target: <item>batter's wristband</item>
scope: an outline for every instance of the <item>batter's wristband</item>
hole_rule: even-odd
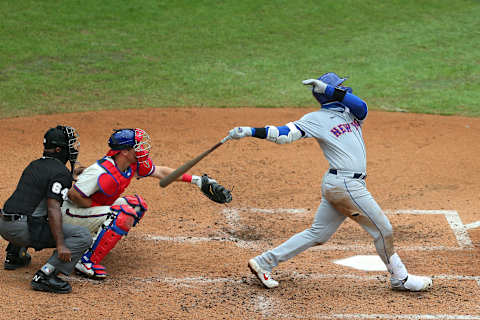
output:
[[[191,183],[192,179],[192,175],[187,174],[183,174],[182,177],[182,181],[185,182]]]
[[[335,101],[339,101],[339,102],[343,101],[344,98],[347,92],[346,91],[346,90],[339,88],[335,88],[334,90],[333,97]]]
[[[263,127],[261,128],[254,128],[254,132],[252,136],[257,138],[264,139],[267,137],[267,129]]]

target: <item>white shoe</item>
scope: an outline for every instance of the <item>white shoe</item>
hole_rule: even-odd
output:
[[[75,266],[75,271],[76,269],[77,274],[90,278],[101,280],[105,279],[107,277],[106,268],[103,266],[98,264],[94,264],[91,262],[84,262],[80,260]]]
[[[409,274],[406,279],[402,280],[392,278],[390,279],[392,288],[393,290],[408,291],[416,292],[421,291],[426,291],[430,289],[433,285],[432,279],[430,277],[420,276],[413,275]]]
[[[256,259],[250,259],[248,263],[248,266],[251,271],[261,282],[266,288],[273,288],[278,287],[279,283],[271,278],[271,273],[261,268],[255,260]]]

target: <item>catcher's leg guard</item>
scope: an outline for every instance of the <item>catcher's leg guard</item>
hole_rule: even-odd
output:
[[[137,217],[133,225],[134,227],[144,215],[145,213],[148,209],[147,203],[145,201],[141,196],[137,195],[133,195],[133,196],[129,195],[121,198],[125,200],[127,204],[131,206],[135,211],[137,213]]]
[[[138,216],[134,209],[128,205],[116,205],[111,207],[111,215],[109,219],[107,219],[95,238],[91,248],[82,256],[81,260],[76,267],[77,271],[81,272],[89,276],[97,278],[105,278],[107,274],[105,268],[99,264],[102,260],[115,246],[122,237],[128,234],[128,232],[138,218]]]

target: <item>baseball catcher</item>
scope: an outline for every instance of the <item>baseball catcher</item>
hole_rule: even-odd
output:
[[[89,229],[93,238],[93,244],[85,253],[74,267],[78,273],[92,278],[101,279],[105,278],[107,274],[105,267],[100,264],[103,259],[115,246],[121,238],[127,235],[130,229],[138,224],[148,210],[148,206],[144,198],[139,195],[121,196],[135,176],[138,179],[149,177],[161,179],[172,173],[174,169],[163,166],[155,166],[150,156],[151,142],[149,135],[142,129],[127,128],[115,130],[108,140],[109,150],[105,156],[79,173],[75,183],[68,193],[68,198],[62,207],[63,219],[65,223],[84,226]],[[217,203],[226,203],[232,200],[230,192],[207,175],[200,176],[185,174],[178,177],[175,181],[185,182],[197,185],[208,198]]]

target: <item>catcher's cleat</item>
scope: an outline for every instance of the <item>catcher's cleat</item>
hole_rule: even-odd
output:
[[[430,289],[433,285],[432,279],[430,277],[411,275],[410,273],[405,279],[401,280],[393,278],[390,279],[391,283],[392,290],[405,291],[417,292],[420,291],[426,291]]]
[[[7,270],[14,270],[18,268],[25,267],[29,265],[31,261],[31,255],[27,252],[26,248],[22,248],[17,252],[7,252],[7,254],[4,263],[4,269]]]
[[[278,282],[271,278],[271,273],[261,268],[255,260],[256,259],[250,259],[248,263],[248,266],[250,270],[261,282],[264,286],[264,287],[269,288],[268,289],[277,287],[279,284]]]
[[[77,274],[82,276],[87,277],[92,279],[101,280],[105,279],[107,276],[106,268],[104,266],[99,264],[95,264],[91,262],[87,262],[79,261],[75,266],[75,270]]]
[[[72,288],[68,282],[63,280],[53,273],[49,275],[46,274],[40,270],[38,270],[33,277],[31,284],[32,288],[37,291],[51,292],[56,293],[70,293],[72,290]]]

